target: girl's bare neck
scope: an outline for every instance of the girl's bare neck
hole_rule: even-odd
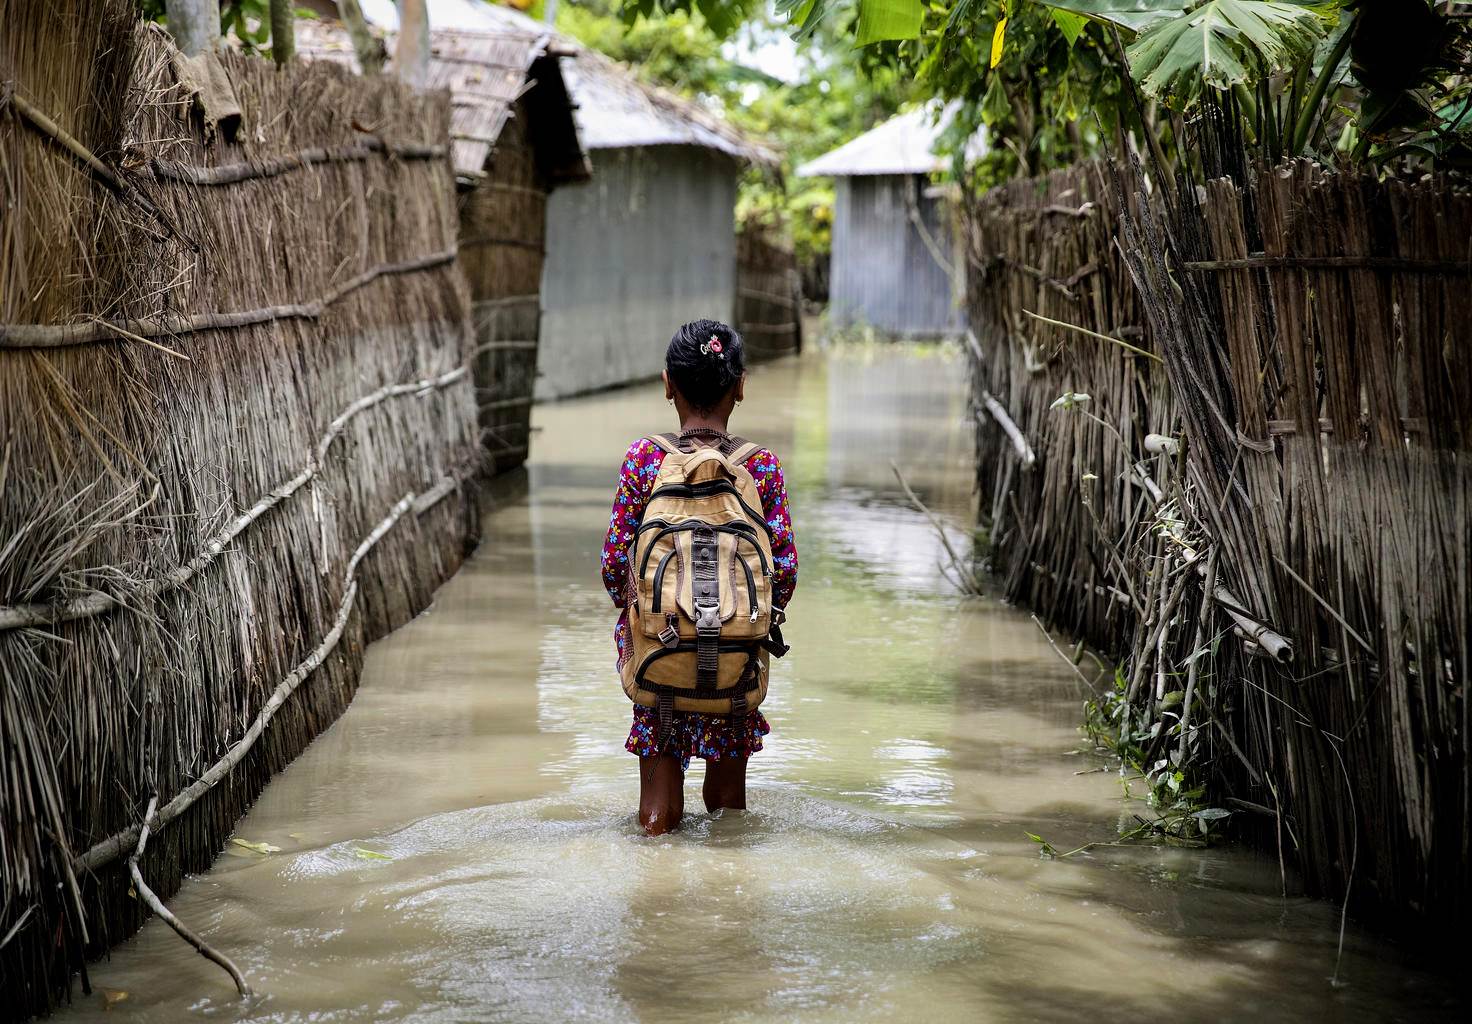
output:
[[[727,432],[729,417],[723,416],[707,416],[692,414],[682,418],[680,425],[681,433],[696,430],[712,430],[724,433]]]

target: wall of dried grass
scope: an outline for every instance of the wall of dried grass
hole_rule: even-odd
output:
[[[758,361],[798,352],[801,348],[801,285],[794,250],[781,242],[774,232],[757,225],[739,225],[736,240],[736,296],[734,325],[743,335],[749,360]]]
[[[388,80],[365,82],[324,64],[285,68],[227,53],[220,61],[244,116],[238,135],[211,134],[180,82],[172,48],[159,31],[132,26],[132,5],[118,0],[39,5],[0,0],[0,198],[8,212],[0,232],[0,836],[0,985],[7,1015],[24,1016],[55,1004],[85,961],[133,932],[145,917],[121,864],[152,795],[179,813],[157,827],[141,867],[151,886],[166,898],[186,873],[205,869],[259,789],[351,701],[366,644],[416,614],[461,560],[474,527],[474,500],[460,485],[478,460],[467,289],[455,260],[457,225],[451,172],[443,156],[449,109],[444,95],[416,95]],[[37,112],[100,159],[98,171],[37,125]],[[244,747],[252,723],[298,679],[253,746]],[[176,800],[213,769],[220,781],[183,810]],[[201,329],[201,314],[242,325]],[[226,184],[191,184],[189,178],[238,178]]]
[[[535,381],[541,314],[541,281],[545,252],[547,196],[551,186],[542,170],[529,131],[533,114],[525,97],[517,101],[485,169],[487,174],[460,202],[460,259],[471,288],[476,343],[474,373],[481,428],[492,473],[500,473],[524,464],[529,450],[531,405]]]
[[[1468,909],[1469,785],[1469,552],[1472,548],[1472,364],[1458,356],[1472,332],[1466,239],[1472,235],[1472,193],[1456,180],[1379,181],[1296,162],[1240,180],[1145,190],[1137,172],[1087,166],[1008,186],[974,201],[969,212],[980,484],[993,553],[1008,592],[1120,660],[1131,711],[1162,726],[1143,751],[1148,762],[1209,765],[1220,797],[1254,835],[1298,866],[1305,888],[1394,926],[1456,925]],[[989,396],[1016,422],[1037,460],[1031,470],[987,406]],[[1024,309],[1135,345],[1157,358],[1028,317]],[[1065,392],[1088,392],[1090,400],[1049,408]],[[1183,713],[1179,691],[1196,686],[1196,706]],[[1182,451],[1171,456],[1151,434],[1170,436]]]

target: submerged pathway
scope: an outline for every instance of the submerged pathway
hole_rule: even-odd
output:
[[[904,503],[888,464],[898,460],[915,489],[965,537],[972,477],[961,360],[941,350],[862,348],[756,368],[733,430],[772,446],[786,462],[801,555],[800,582],[767,710],[775,731],[752,763],[751,812],[710,817],[700,809],[698,762],[687,787],[687,827],[655,841],[637,832],[635,760],[622,750],[629,710],[612,670],[611,608],[599,582],[597,559],[621,452],[639,432],[668,429],[667,408],[652,385],[540,408],[525,494],[502,487],[484,521],[484,545],[421,618],[371,649],[361,689],[349,712],[270,785],[235,835],[267,852],[232,844],[209,874],[190,880],[170,905],[243,968],[260,997],[243,1006],[225,976],[156,921],[91,971],[95,991],[62,1017],[139,1021],[712,1021],[1365,1020],[1454,1018],[1445,987],[1351,928],[1335,988],[1336,907],[1279,895],[1278,865],[1245,851],[1111,848],[1062,861],[1042,861],[1029,831],[1064,849],[1114,837],[1118,821],[1137,810],[1101,757],[1080,749],[1080,687],[1025,614],[990,600],[961,600],[940,572],[944,555],[930,525]]]

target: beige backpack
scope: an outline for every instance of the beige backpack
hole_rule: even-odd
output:
[[[769,533],[755,481],[743,464],[760,446],[735,437],[724,438],[718,446],[702,448],[689,439],[666,433],[648,438],[666,451],[631,552],[629,618],[632,645],[622,670],[623,691],[636,703],[660,709],[661,732],[666,734],[673,709],[731,715],[734,723],[762,702],[767,692],[769,654],[786,654],[779,627],[785,615],[772,604],[772,555]]]

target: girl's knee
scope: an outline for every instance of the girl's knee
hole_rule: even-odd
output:
[[[668,803],[657,803],[640,807],[640,822],[647,836],[657,836],[671,832],[678,828],[682,815],[682,808]]]

